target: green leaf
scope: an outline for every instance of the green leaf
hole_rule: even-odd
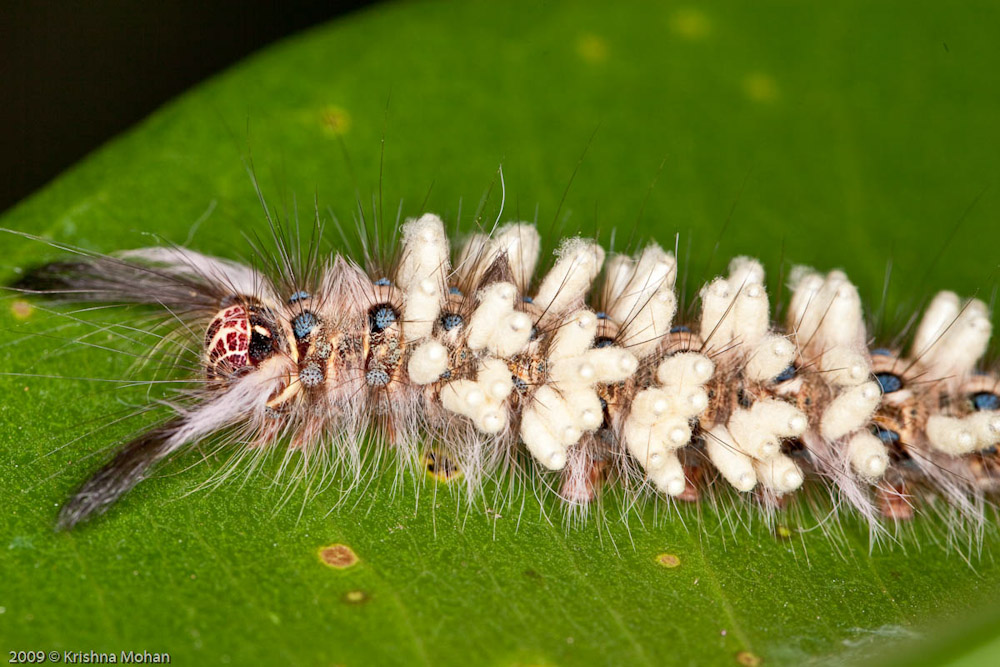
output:
[[[880,336],[891,337],[933,289],[948,288],[989,298],[995,284],[1000,124],[998,6],[918,2],[803,4],[722,2],[687,6],[601,3],[403,4],[381,6],[273,46],[167,106],[6,215],[0,225],[102,252],[152,244],[146,233],[234,259],[249,253],[242,233],[264,232],[263,216],[243,161],[249,154],[268,200],[309,220],[314,197],[350,225],[358,192],[368,209],[379,193],[388,220],[429,209],[467,224],[503,164],[506,218],[533,218],[549,234],[617,230],[619,244],[651,237],[680,249],[690,292],[735,254],[754,254],[766,262],[774,289],[791,262],[844,268],[878,311],[887,264],[894,266]],[[980,544],[946,543],[940,521],[921,518],[894,545],[874,547],[857,522],[806,531],[806,521],[777,532],[702,508],[653,505],[627,513],[614,498],[583,526],[526,492],[515,506],[464,506],[449,485],[409,479],[395,491],[382,479],[333,511],[336,489],[284,498],[266,473],[207,492],[187,493],[223,466],[196,453],[174,462],[99,520],[67,535],[51,531],[58,506],[99,462],[102,449],[138,428],[115,420],[146,401],[145,388],[73,378],[126,378],[131,360],[101,347],[114,344],[102,330],[67,345],[95,329],[35,310],[22,322],[14,300],[4,300],[0,320],[6,334],[0,348],[0,470],[5,508],[0,524],[0,647],[11,650],[168,651],[176,663],[417,664],[733,664],[841,661],[920,642],[938,623],[955,623],[1000,592],[995,530]],[[61,254],[44,244],[9,235],[1,239],[3,278]],[[947,642],[934,659],[997,658],[997,642]],[[349,545],[361,560],[345,570],[324,566],[318,550],[334,543]],[[498,215],[497,185],[483,215]],[[99,322],[122,321],[98,311],[81,315]],[[676,555],[678,567],[660,565],[660,554]]]

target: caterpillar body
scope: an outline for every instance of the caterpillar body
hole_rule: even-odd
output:
[[[559,478],[554,492],[572,508],[586,508],[608,483],[692,503],[719,485],[727,485],[766,512],[794,500],[803,485],[824,485],[838,502],[851,506],[875,528],[912,517],[927,498],[943,496],[965,516],[981,524],[988,495],[997,490],[1000,395],[997,375],[980,367],[991,336],[990,313],[983,302],[942,291],[928,305],[905,350],[870,340],[858,291],[845,274],[796,267],[790,275],[791,299],[782,318],[773,316],[761,263],[741,256],[699,290],[700,312],[689,318],[677,314],[677,258],[653,242],[634,254],[606,253],[597,242],[577,237],[561,242],[549,271],[535,279],[542,239],[533,225],[518,222],[469,236],[454,254],[441,218],[427,214],[403,224],[394,261],[380,262],[369,252],[363,261],[278,250],[278,269],[271,272],[179,247],[155,247],[50,264],[31,271],[16,288],[69,301],[146,304],[162,308],[179,324],[173,334],[193,348],[201,369],[196,387],[177,399],[172,417],[124,445],[61,509],[59,525],[66,529],[106,509],[173,453],[216,437],[250,457],[282,447],[301,473],[339,467],[356,480],[365,462],[361,444],[368,439],[410,464],[428,455],[444,457],[460,469],[470,495],[523,459]]]

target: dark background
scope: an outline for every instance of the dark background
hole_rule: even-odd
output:
[[[0,0],[0,159],[0,212],[17,203],[94,149],[181,92],[272,41],[368,4],[373,0],[320,2],[307,0],[278,2],[222,0],[218,1],[74,0]]]

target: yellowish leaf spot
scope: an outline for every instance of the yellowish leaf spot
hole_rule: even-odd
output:
[[[776,82],[770,75],[760,72],[753,72],[746,75],[743,80],[743,89],[748,98],[756,102],[763,103],[773,102],[778,96],[778,88]]]
[[[29,302],[19,299],[13,301],[10,307],[11,311],[15,318],[22,320],[26,319],[31,316],[34,310],[33,306]]]
[[[694,41],[703,39],[711,33],[712,29],[711,21],[705,13],[698,9],[689,7],[677,10],[670,19],[670,26],[673,33],[685,39]]]
[[[588,33],[580,36],[577,41],[577,52],[580,58],[586,62],[594,64],[605,62],[608,56],[609,48],[606,40],[600,36]]]
[[[739,664],[745,667],[759,667],[763,662],[762,658],[748,651],[741,651],[736,654],[736,659]]]
[[[370,598],[369,594],[362,590],[352,590],[345,593],[342,598],[343,602],[347,604],[356,605],[365,604]]]
[[[351,118],[348,112],[343,108],[336,106],[326,106],[321,113],[321,123],[325,133],[329,136],[334,137],[342,136],[347,133],[350,128],[351,122]]]

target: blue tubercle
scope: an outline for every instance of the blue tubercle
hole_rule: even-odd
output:
[[[371,330],[375,333],[379,333],[383,331],[393,324],[397,319],[397,313],[388,303],[373,307],[369,314],[369,321]]]
[[[294,304],[300,301],[308,299],[311,297],[310,293],[305,291],[300,290],[294,293],[289,297],[288,302],[290,304]]]
[[[309,311],[304,311],[291,320],[294,336],[298,341],[308,336],[319,323],[318,317]]]
[[[880,373],[876,373],[875,377],[881,386],[884,394],[894,393],[902,389],[903,383],[901,378],[896,374],[885,372]]]
[[[773,381],[776,383],[780,383],[785,382],[792,379],[796,376],[797,371],[794,364],[789,364],[780,374],[775,377]]]
[[[995,411],[1000,410],[1000,396],[990,392],[979,392],[972,395],[971,398],[975,410],[980,411]]]
[[[460,326],[465,322],[461,315],[454,313],[444,313],[441,317],[441,322],[442,328],[446,331],[452,330]]]
[[[872,427],[873,434],[877,436],[885,445],[891,445],[900,442],[900,435],[895,431],[883,427],[876,424]]]

